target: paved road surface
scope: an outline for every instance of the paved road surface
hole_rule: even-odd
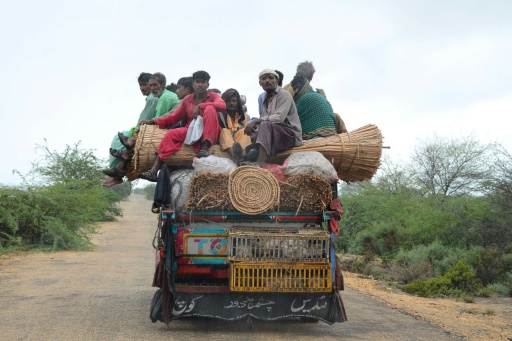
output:
[[[254,321],[254,329],[249,330],[244,321],[228,322],[204,319],[175,320],[168,326],[159,322],[152,324],[149,318],[149,305],[155,289],[151,287],[155,258],[152,242],[157,217],[150,212],[150,203],[138,195],[132,195],[129,201],[123,204],[125,215],[118,222],[102,224],[100,235],[93,237],[97,248],[91,252],[64,252],[4,257],[0,258],[0,340],[224,340],[406,340],[461,340],[437,327],[392,309],[349,288],[345,291],[343,296],[349,321],[330,326],[323,323],[301,323],[297,321],[285,321],[269,323]]]

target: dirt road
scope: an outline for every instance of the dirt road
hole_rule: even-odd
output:
[[[117,222],[101,224],[100,234],[93,238],[97,250],[90,252],[60,252],[52,254],[35,254],[0,257],[0,340],[200,340],[341,340],[458,340],[462,339],[409,314],[402,313],[347,287],[343,295],[349,321],[330,326],[323,323],[301,323],[297,321],[287,321],[268,323],[255,321],[253,330],[247,329],[245,321],[227,322],[211,320],[176,320],[167,326],[159,322],[154,324],[149,320],[149,305],[155,289],[151,287],[155,258],[154,250],[151,245],[156,223],[156,216],[150,212],[150,203],[138,195],[132,195],[128,202],[123,203],[124,217]]]

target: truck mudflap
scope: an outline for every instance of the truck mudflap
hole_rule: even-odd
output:
[[[251,317],[258,320],[269,321],[299,317],[319,320],[329,324],[347,321],[344,307],[339,292],[327,294],[310,293],[306,294],[286,293],[232,293],[212,294],[190,293],[176,292],[169,305],[170,314],[164,314],[169,317],[169,321],[185,317],[201,317],[214,318],[229,321],[238,320]],[[151,307],[150,316],[154,323],[158,319],[163,322],[162,313],[161,295],[158,291],[155,295]]]

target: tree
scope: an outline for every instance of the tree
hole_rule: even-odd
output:
[[[413,177],[408,171],[406,167],[402,165],[404,164],[394,163],[387,155],[382,158],[380,167],[379,168],[379,172],[381,173],[378,177],[376,181],[376,186],[380,188],[385,189],[393,193],[397,193],[401,190],[405,190],[410,188],[413,181]]]
[[[512,249],[512,229],[509,227],[512,226],[512,217],[509,212],[512,212],[512,156],[502,145],[497,145],[495,151],[497,155],[493,175],[490,184],[489,200],[494,206],[494,211],[492,217],[492,221],[484,226],[486,227],[479,232],[487,238],[487,245],[499,246],[502,249],[508,247]]]
[[[410,171],[414,176],[415,184],[424,190],[425,194],[440,194],[447,196],[482,193],[484,183],[490,179],[491,173],[492,158],[490,152],[492,147],[479,142],[472,136],[460,138],[449,138],[443,139],[436,137],[429,141],[425,141],[415,148],[412,157],[412,163],[410,167]]]
[[[496,151],[497,155],[495,166],[495,171],[494,175],[492,179],[492,186],[496,194],[498,194],[505,208],[512,211],[512,156],[502,145],[497,145]]]
[[[85,180],[89,181],[98,182],[103,176],[101,172],[102,164],[102,160],[95,156],[92,150],[85,150],[80,148],[80,141],[72,146],[66,145],[64,152],[60,153],[54,150],[50,150],[45,141],[45,145],[37,145],[37,150],[43,151],[44,155],[40,156],[32,165],[32,175],[37,175],[40,183],[47,184],[64,184],[76,181],[81,181]]]

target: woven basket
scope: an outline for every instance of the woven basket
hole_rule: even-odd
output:
[[[156,152],[163,138],[169,130],[161,129],[156,125],[142,125],[139,130],[135,132],[133,136],[136,140],[135,151],[127,172],[126,176],[129,181],[133,181],[137,178],[137,174],[151,169],[156,159]],[[182,148],[167,159],[166,164],[174,166],[178,168],[191,168],[193,159],[196,155],[192,146],[183,144]],[[214,155],[224,157],[229,157],[229,154],[221,151],[219,145],[214,145],[209,150],[210,155]]]
[[[262,168],[250,166],[243,166],[236,169],[230,173],[228,186],[229,196],[234,207],[239,211],[246,214],[253,215],[263,213],[273,209],[279,204],[280,191],[278,182],[270,171]]]
[[[379,167],[382,149],[382,134],[376,125],[367,125],[350,132],[306,141],[302,146],[293,148],[274,157],[266,159],[268,163],[281,164],[291,153],[305,151],[317,151],[323,154],[334,166],[340,179],[349,182],[370,180],[376,172]],[[134,157],[131,164],[128,168],[127,178],[131,181],[137,177],[137,173],[149,170],[152,166],[156,157],[155,153],[161,140],[167,131],[159,128],[154,125],[142,125],[138,134]],[[183,145],[180,150],[166,160],[166,164],[180,167],[191,167],[193,158],[195,155],[191,146]],[[216,145],[209,149],[210,154],[225,157],[229,157],[227,153],[220,151],[220,146]]]

